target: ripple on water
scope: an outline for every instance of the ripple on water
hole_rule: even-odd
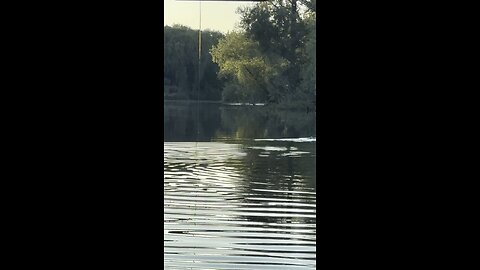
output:
[[[165,143],[164,162],[164,269],[315,269],[316,245],[316,191],[309,183],[311,179],[297,170],[297,164],[303,155],[308,156],[308,151],[295,159],[286,155],[269,159],[262,150],[286,153],[284,147],[273,145],[262,148],[256,147],[245,147],[235,144],[213,142],[211,143]],[[286,173],[281,162],[288,162],[292,173]],[[299,151],[292,147],[288,151]]]

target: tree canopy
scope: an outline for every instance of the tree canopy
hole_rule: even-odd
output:
[[[258,100],[274,103],[289,103],[300,100],[311,101],[315,100],[316,82],[316,0],[272,0],[265,2],[259,3],[252,7],[247,7],[239,9],[242,31],[229,33],[220,40],[219,44],[212,48],[213,61],[219,65],[220,70],[219,75],[223,76],[228,75],[228,81],[223,94],[224,98],[229,97]]]
[[[178,25],[172,27],[164,26],[164,97],[170,99],[196,99],[198,93],[200,99],[213,100],[220,100],[223,83],[217,76],[219,70],[217,65],[212,62],[212,58],[207,49],[202,51],[202,60],[199,72],[198,55],[198,30],[194,30],[184,26]],[[223,34],[215,31],[206,30],[202,32],[202,47],[209,48],[216,45]]]
[[[316,0],[271,0],[258,3],[250,7],[241,8],[237,11],[241,14],[240,29],[224,35],[214,31],[204,31],[202,35],[202,67],[198,71],[198,32],[183,26],[165,27],[165,66],[164,83],[168,90],[165,97],[186,98],[194,98],[195,90],[200,89],[201,98],[237,102],[264,102],[280,104],[314,103],[316,91]],[[197,79],[200,74],[200,86]]]

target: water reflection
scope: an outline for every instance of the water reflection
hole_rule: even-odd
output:
[[[166,269],[315,269],[316,229],[315,142],[303,143],[275,141],[256,141],[249,138],[270,138],[286,134],[290,137],[296,135],[308,137],[314,135],[310,126],[310,133],[301,129],[302,123],[292,124],[281,117],[258,109],[247,110],[235,108],[223,108],[216,105],[201,105],[205,110],[199,116],[194,113],[198,108],[176,104],[166,107],[165,137],[164,170],[164,221],[165,225],[164,264]],[[195,143],[190,132],[197,116],[200,120],[199,137],[203,142]],[[257,117],[259,124],[251,117]]]
[[[315,114],[302,111],[294,111],[274,110],[260,106],[226,106],[210,103],[204,103],[199,105],[195,103],[185,103],[172,101],[164,104],[164,141],[185,141],[183,142],[222,140],[264,138],[290,138],[307,137],[316,135]],[[198,129],[199,135],[195,134]]]

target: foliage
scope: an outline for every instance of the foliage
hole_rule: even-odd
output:
[[[219,77],[229,79],[229,84],[226,84],[224,98],[234,98],[267,101],[271,103],[289,103],[293,101],[304,100],[304,103],[312,104],[315,98],[316,84],[316,0],[272,0],[265,2],[259,3],[254,6],[239,9],[243,31],[229,33],[223,38],[211,50],[214,62],[218,64],[220,69]]]
[[[221,98],[221,93],[223,86],[223,82],[217,78],[218,66],[212,62],[212,58],[207,49],[202,51],[200,71],[199,73],[198,54],[198,30],[194,30],[184,26],[178,25],[172,27],[164,26],[164,97],[170,99],[196,99],[198,94],[199,99],[218,100]],[[207,30],[202,32],[202,47],[209,48],[215,45],[223,35],[221,33]]]
[[[220,68],[219,76],[230,79],[227,89],[227,93],[223,96],[229,99],[233,97],[239,99],[239,101],[249,101],[253,102],[260,101],[265,101],[267,94],[267,86],[268,80],[271,76],[272,69],[268,64],[260,52],[258,44],[247,37],[243,33],[235,32],[230,32],[225,38],[221,39],[219,43],[211,49],[211,54],[214,62],[218,64]]]
[[[316,91],[316,0],[270,0],[253,6],[239,9],[241,30],[230,32],[225,35],[212,31],[204,31],[202,35],[202,58],[200,72],[198,66],[198,31],[182,26],[165,27],[164,85],[166,90],[164,96],[171,99],[196,99],[198,94],[200,99],[221,100],[231,102],[264,102],[278,104],[283,106],[310,107],[315,105]]]

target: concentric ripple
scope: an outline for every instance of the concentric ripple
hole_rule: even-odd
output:
[[[316,269],[316,218],[315,158],[314,143],[293,146],[281,144],[283,142],[253,142],[250,146],[217,142],[189,143],[164,143],[164,263],[165,269]]]

